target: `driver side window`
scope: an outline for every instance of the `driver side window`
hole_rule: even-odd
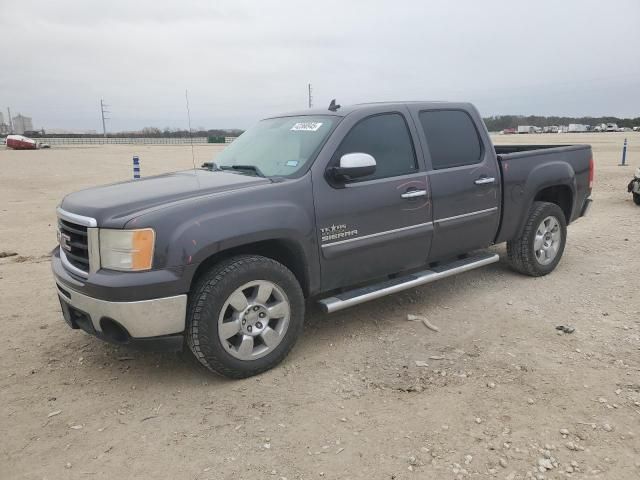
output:
[[[376,164],[375,173],[357,180],[362,181],[398,176],[412,173],[418,170],[415,152],[408,128],[403,116],[397,112],[372,116],[364,119],[355,125],[344,138],[336,153],[336,162],[345,154],[352,153],[366,153],[374,157]]]

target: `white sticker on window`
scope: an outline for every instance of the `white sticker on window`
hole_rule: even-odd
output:
[[[290,167],[294,167],[298,166],[298,163],[300,163],[296,160],[290,160],[286,162],[286,166]]]
[[[324,124],[321,122],[300,122],[293,125],[290,130],[293,131],[316,131]]]

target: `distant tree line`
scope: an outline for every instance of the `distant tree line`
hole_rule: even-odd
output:
[[[594,126],[604,123],[615,123],[620,127],[627,127],[640,126],[640,117],[632,118],[604,117],[571,117],[549,116],[538,116],[532,115],[528,116],[514,115],[502,115],[488,117],[483,119],[488,130],[491,131],[500,131],[509,128],[517,128],[518,125],[524,125],[541,127],[553,125],[558,125],[581,124]]]
[[[630,118],[621,118],[609,116],[603,117],[578,117],[505,115],[487,117],[483,119],[488,131],[499,131],[509,128],[515,128],[519,125],[524,125],[541,127],[553,125],[583,124],[595,126],[604,123],[615,123],[620,127],[629,127],[640,126],[640,117]],[[155,127],[144,127],[143,130],[108,133],[107,138],[135,138],[139,137],[152,138],[189,138],[189,131],[184,129],[178,129],[166,127],[162,129]],[[216,139],[238,136],[244,132],[240,129],[206,129],[202,127],[198,127],[190,132],[192,137],[205,137]],[[77,138],[103,136],[101,133],[81,134],[70,133],[60,134],[49,134],[43,130],[39,131],[24,132],[29,136],[36,138],[56,137],[61,138]]]
[[[189,138],[190,135],[193,137],[210,137],[219,138],[239,136],[244,131],[240,129],[205,129],[199,126],[196,130],[192,130],[190,134],[188,130],[167,128],[162,129],[154,127],[146,127],[139,131],[127,131],[123,132],[107,133],[107,138]],[[81,133],[48,134],[45,130],[40,131],[28,132],[32,137],[39,138],[55,137],[58,138],[68,138],[101,137],[102,133],[79,134]]]
[[[126,132],[115,134],[113,136],[122,136],[126,137],[131,136],[136,136],[156,138],[188,138],[190,134],[188,130],[164,128],[166,129],[161,129],[154,127],[145,127],[139,132]],[[198,127],[190,132],[192,137],[215,137],[238,136],[244,131],[240,129],[206,129],[203,127]]]

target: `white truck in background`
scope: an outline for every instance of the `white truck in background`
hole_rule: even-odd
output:
[[[588,130],[587,125],[579,124],[569,124],[568,128],[568,132],[571,133],[580,133],[587,132]]]

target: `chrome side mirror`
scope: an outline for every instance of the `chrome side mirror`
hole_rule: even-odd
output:
[[[365,153],[350,153],[344,155],[340,158],[339,165],[332,168],[332,174],[337,180],[347,181],[370,175],[375,172],[376,166],[376,162],[373,156]]]

